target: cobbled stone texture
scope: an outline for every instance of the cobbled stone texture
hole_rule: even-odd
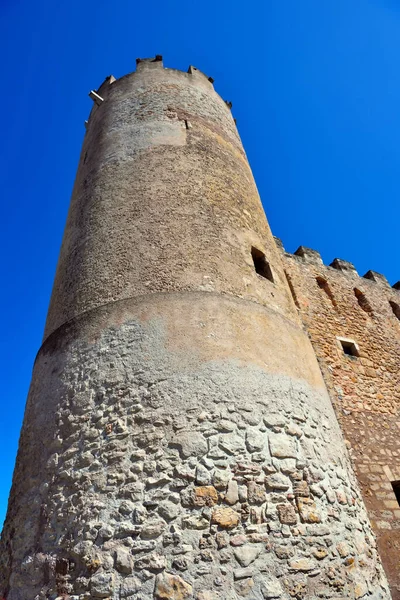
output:
[[[356,586],[365,585],[367,597],[389,598],[368,521],[326,397],[305,384],[252,367],[241,367],[227,360],[172,374],[170,365],[148,358],[145,372],[141,366],[153,342],[137,323],[130,322],[104,332],[93,344],[79,340],[49,356],[45,351],[37,358],[36,375],[26,413],[33,428],[24,435],[40,436],[43,447],[31,480],[16,483],[14,505],[20,520],[6,544],[20,543],[13,561],[23,560],[23,567],[12,574],[10,599],[69,594],[85,598],[195,598],[208,589],[211,598],[285,598],[295,597],[356,598]],[[296,448],[296,469],[287,476],[280,471],[286,459],[267,455],[263,459],[245,447],[249,433],[270,448]],[[211,483],[205,487],[196,483],[196,469],[200,460],[206,463]],[[280,426],[265,426],[264,415],[279,416]],[[219,425],[224,419],[232,423],[232,431],[220,433]],[[314,495],[309,484],[317,478],[323,494]],[[299,434],[294,438],[284,431],[295,423]],[[311,446],[305,433],[309,426],[316,432]],[[252,405],[252,426],[246,425],[247,406]],[[346,501],[328,495],[341,490]],[[149,356],[160,357],[160,348],[153,348]],[[35,399],[43,398],[39,409]],[[212,458],[217,447],[219,459]]]

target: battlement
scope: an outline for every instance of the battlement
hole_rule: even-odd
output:
[[[333,269],[340,272],[344,275],[353,279],[364,279],[386,287],[390,287],[396,291],[400,291],[400,280],[391,286],[387,279],[384,275],[373,270],[369,270],[362,276],[359,275],[355,267],[352,263],[336,257],[329,265],[325,265],[319,252],[313,249],[301,245],[293,254],[286,251],[281,240],[276,237],[274,237],[277,247],[284,253],[286,257],[295,259],[304,263],[308,263],[317,266],[322,266],[327,269]]]
[[[183,75],[201,83],[209,86],[213,88],[214,79],[192,65],[189,65],[187,72],[177,69],[165,68],[162,55],[156,55],[155,57],[145,58],[136,58],[136,70],[120,78],[116,78],[111,75],[106,78],[97,90],[91,90],[89,95],[97,105],[98,103],[98,95],[103,99],[102,94],[106,94],[110,85],[114,84],[118,84],[119,81],[124,80],[129,77],[133,77],[137,74],[150,73],[153,71],[163,69]],[[223,100],[230,111],[232,107],[232,101]]]
[[[117,78],[112,75],[107,76],[98,88],[90,90],[89,95],[93,102],[93,106],[89,117],[84,123],[86,129],[88,130],[92,117],[111,96],[112,92],[120,93],[126,85],[135,87],[140,80],[140,84],[147,81],[151,86],[157,79],[157,83],[168,79],[168,85],[181,86],[187,86],[199,88],[199,92],[215,96],[221,101],[221,111],[227,110],[229,114],[229,119],[234,122],[234,128],[236,133],[236,120],[231,117],[232,102],[223,99],[214,89],[214,79],[192,65],[189,66],[186,72],[178,69],[165,68],[162,55],[157,55],[153,57],[136,59],[136,70],[121,77]],[[165,72],[165,77],[161,74]]]

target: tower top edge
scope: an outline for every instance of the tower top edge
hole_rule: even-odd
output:
[[[400,281],[392,285],[388,281],[385,275],[373,270],[369,270],[362,276],[358,273],[355,267],[351,262],[336,258],[328,265],[323,262],[321,255],[318,251],[305,246],[301,246],[293,253],[287,252],[280,238],[273,236],[278,249],[288,258],[293,259],[303,264],[313,264],[318,267],[336,271],[346,276],[350,276],[354,282],[358,278],[362,282],[368,281],[379,284],[394,290],[400,293]]]
[[[118,78],[116,78],[112,75],[107,76],[98,89],[98,91],[106,85],[110,85],[123,79],[141,72],[159,69],[164,69],[168,71],[174,71],[179,73],[183,73],[187,75],[198,76],[207,81],[213,86],[214,79],[205,74],[203,71],[192,65],[189,66],[186,72],[180,69],[165,68],[162,55],[155,55],[154,57],[144,58],[136,58],[136,70],[126,74]]]
[[[94,94],[99,96],[102,101],[102,93],[105,93],[109,86],[115,84],[129,77],[134,77],[138,74],[150,73],[156,71],[163,70],[174,73],[178,73],[187,77],[193,82],[198,81],[200,84],[208,86],[212,89],[214,89],[214,81],[213,77],[209,76],[193,65],[189,65],[187,71],[165,67],[164,64],[162,55],[156,55],[152,57],[142,58],[136,58],[136,70],[117,78],[112,75],[107,76],[98,88],[94,90]],[[225,103],[230,110],[232,109],[232,102],[224,100]],[[93,90],[89,95],[93,98]]]

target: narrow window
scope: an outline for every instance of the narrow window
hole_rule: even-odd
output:
[[[327,281],[322,277],[318,276],[317,278],[316,276],[316,281],[320,289],[322,289],[330,300],[333,306],[336,308],[337,304],[332,291]]]
[[[358,357],[359,356],[359,352],[357,344],[354,341],[342,338],[338,338],[339,343],[340,342],[343,352],[346,356],[354,357]]]
[[[400,306],[394,302],[393,301],[389,301],[389,303],[392,309],[393,313],[397,318],[399,321],[400,319]]]
[[[294,288],[291,277],[286,271],[284,271],[287,281],[292,297],[297,308],[300,308],[300,305],[298,300],[297,295]]]
[[[395,481],[391,482],[392,487],[398,503],[399,503],[400,506],[400,481]]]
[[[368,314],[372,314],[372,308],[364,293],[360,290],[356,288],[354,288],[354,293],[358,302],[358,303],[362,310]]]
[[[258,249],[252,246],[251,252],[256,273],[274,283],[274,279],[270,265],[266,259],[264,253]]]

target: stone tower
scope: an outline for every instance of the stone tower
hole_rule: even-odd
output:
[[[110,76],[91,96],[95,103],[89,119],[58,266],[44,338],[35,363],[1,548],[0,591],[6,600],[130,598],[140,600],[186,599],[205,600],[320,598],[390,598],[366,513],[312,346],[302,326],[284,274],[282,259],[269,229],[256,188],[229,106],[215,92],[211,80],[192,66],[187,73],[164,68],[161,57],[138,61],[136,72],[116,80]]]

